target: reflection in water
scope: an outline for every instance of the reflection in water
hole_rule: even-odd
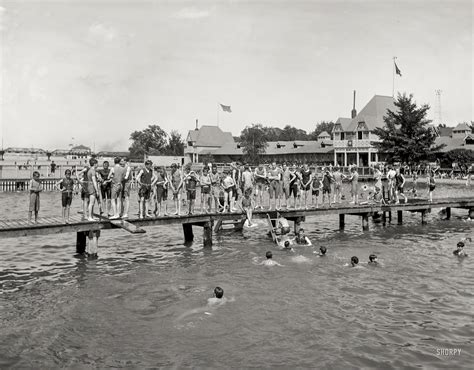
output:
[[[359,217],[346,216],[346,231],[337,231],[338,216],[306,219],[305,230],[313,242],[314,247],[295,247],[295,254],[277,250],[269,240],[263,227],[237,233],[227,232],[217,235],[213,249],[203,248],[200,232],[195,232],[195,243],[182,245],[181,226],[148,228],[145,235],[133,236],[121,231],[104,232],[100,240],[100,257],[95,260],[74,256],[73,235],[67,234],[33,238],[3,239],[0,250],[0,367],[39,368],[62,367],[181,367],[221,368],[237,364],[241,367],[374,367],[399,368],[422,364],[428,367],[468,368],[467,364],[474,362],[473,336],[474,260],[473,244],[466,247],[469,258],[459,259],[451,254],[458,240],[473,234],[473,224],[459,220],[467,212],[458,210],[450,221],[439,220],[438,212],[430,213],[426,226],[421,226],[419,214],[405,214],[403,225],[371,224],[369,232],[362,232]],[[215,286],[223,286],[227,297],[235,297],[235,302],[221,307],[210,315],[203,314],[191,315],[177,324],[177,318],[205,305]],[[251,263],[254,258],[263,258],[267,250],[272,250],[275,259],[285,267],[269,269]],[[462,356],[445,358],[436,355],[436,348],[462,348]],[[365,268],[353,269],[342,267],[355,254]],[[383,267],[367,267],[368,255],[376,253]],[[320,245],[327,246],[327,255],[321,258],[316,255]]]

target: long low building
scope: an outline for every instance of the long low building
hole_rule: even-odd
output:
[[[324,141],[275,141],[269,142],[265,153],[261,155],[265,162],[295,162],[328,163],[332,163],[334,150],[330,140]],[[213,161],[222,163],[236,161],[242,161],[244,156],[243,148],[237,143],[228,143],[215,150],[203,150],[200,156],[212,156]]]

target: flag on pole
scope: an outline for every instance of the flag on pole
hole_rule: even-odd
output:
[[[395,73],[399,75],[401,77],[402,75],[400,70],[397,65],[395,61],[394,60],[395,69]]]
[[[222,104],[220,104],[221,107],[224,112],[229,112],[229,113],[233,112],[231,110],[231,106],[227,106]]]

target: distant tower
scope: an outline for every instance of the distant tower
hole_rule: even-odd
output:
[[[437,120],[437,124],[439,125],[443,123],[442,120],[442,115],[441,100],[441,96],[442,90],[438,89],[439,90],[435,90],[436,96],[436,100],[435,119]]]
[[[356,91],[357,90],[354,90],[353,95],[353,108],[351,112],[351,118],[355,118],[357,116],[357,112],[355,108]]]

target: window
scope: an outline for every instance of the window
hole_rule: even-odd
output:
[[[345,140],[345,133],[343,132],[341,132],[341,140]]]
[[[362,131],[358,131],[358,140],[362,140],[363,138],[363,132]]]

